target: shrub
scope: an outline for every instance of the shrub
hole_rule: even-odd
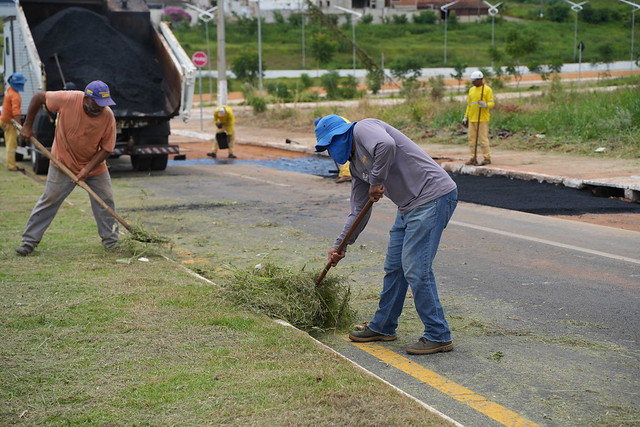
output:
[[[420,13],[413,16],[413,19],[414,23],[419,24],[435,24],[437,17],[434,11],[421,11]]]
[[[190,22],[192,18],[190,14],[180,7],[166,6],[163,11],[163,15],[169,18],[172,23],[180,24],[183,21]]]

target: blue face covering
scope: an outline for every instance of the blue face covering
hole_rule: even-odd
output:
[[[351,155],[353,127],[356,122],[349,123],[342,117],[335,115],[330,115],[324,117],[317,122],[315,129],[316,137],[318,142],[316,146],[316,152],[321,152],[328,149],[330,155],[337,163],[342,164],[346,163]]]
[[[341,135],[337,135],[332,138],[331,142],[327,148],[332,158],[339,164],[343,164],[347,162],[351,154],[353,139],[353,127],[352,125],[346,133]]]

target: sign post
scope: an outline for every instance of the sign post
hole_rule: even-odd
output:
[[[202,67],[206,66],[208,62],[207,56],[204,52],[200,51],[195,51],[192,57],[192,61],[195,66],[198,67],[199,73],[199,88],[200,108],[200,112],[201,130],[203,130],[203,111],[202,88]]]
[[[577,47],[578,49],[579,64],[578,81],[578,87],[582,86],[581,85],[581,70],[582,56],[583,50],[584,52],[585,46],[584,44],[581,40]]]

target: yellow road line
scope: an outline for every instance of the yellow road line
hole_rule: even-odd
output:
[[[393,367],[406,373],[464,404],[506,426],[537,426],[539,425],[502,406],[458,384],[435,372],[428,369],[413,361],[377,344],[350,342],[354,345]]]

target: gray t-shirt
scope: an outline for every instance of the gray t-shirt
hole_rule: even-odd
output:
[[[368,200],[370,185],[383,185],[384,195],[397,205],[400,212],[405,213],[449,193],[457,188],[456,184],[440,166],[415,143],[395,128],[380,120],[374,119],[366,119],[355,123],[353,130],[353,141],[355,152],[350,159],[350,170],[352,177],[351,209],[342,232],[333,247],[337,247]],[[352,244],[369,221],[370,212],[362,221],[349,240],[348,244]]]

